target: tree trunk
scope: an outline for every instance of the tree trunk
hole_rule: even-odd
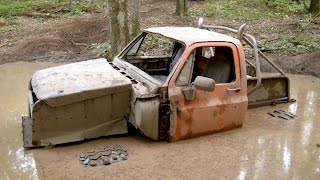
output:
[[[313,15],[311,16],[316,16],[319,12],[320,14],[320,0],[311,0],[310,5],[309,12]]]
[[[176,0],[176,14],[180,16],[184,16],[187,15],[187,0]]]
[[[119,10],[118,18],[120,26],[120,50],[126,46],[129,43],[130,39],[129,31],[128,18],[128,1],[126,0],[120,0],[120,12]]]
[[[132,0],[132,37],[134,37],[139,34],[140,30],[140,7],[141,5],[140,0]]]
[[[71,11],[72,5],[72,0],[69,0],[68,6],[69,10],[70,11]]]
[[[127,4],[127,0],[110,0],[109,2],[108,0],[109,17],[110,37],[110,42],[111,46],[110,53],[108,53],[111,57],[108,58],[112,58],[118,54],[121,50],[129,41],[129,32],[128,21]]]

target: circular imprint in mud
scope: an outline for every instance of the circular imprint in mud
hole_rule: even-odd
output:
[[[103,148],[99,148],[93,151],[91,151],[84,153],[81,155],[80,156],[80,163],[85,166],[93,166],[91,167],[102,165],[107,165],[128,159],[128,153],[126,149],[118,147],[105,147]]]

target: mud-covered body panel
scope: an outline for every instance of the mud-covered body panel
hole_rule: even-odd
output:
[[[131,104],[131,108],[128,120],[134,127],[138,129],[146,136],[154,140],[160,140],[159,135],[160,128],[159,123],[161,119],[160,107],[164,100],[163,93],[162,95],[160,89],[167,91],[167,87],[161,84],[158,80],[147,74],[138,68],[126,62],[120,60],[116,58],[113,62],[119,69],[132,78],[136,80],[132,85]]]
[[[130,90],[131,81],[126,77],[116,70],[108,63],[106,59],[95,59],[97,60],[92,60],[69,64],[41,70],[36,72],[31,79],[31,84],[33,91],[38,99],[44,101],[50,106],[55,107],[69,104],[106,95]]]
[[[59,144],[110,135],[121,134],[127,133],[127,124],[126,117],[130,108],[131,84],[131,80],[116,70],[104,59],[98,59],[65,65],[38,71],[33,75],[29,89],[29,107],[30,111],[29,116],[25,121],[32,121],[31,126],[26,126],[23,130],[23,134],[31,134],[31,140],[25,140],[25,146],[42,146]]]

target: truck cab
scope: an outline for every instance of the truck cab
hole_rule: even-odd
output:
[[[246,71],[242,44],[236,39],[229,36],[201,29],[188,27],[161,27],[147,29],[131,42],[113,61],[114,66],[124,71],[127,75],[136,80],[132,87],[131,109],[129,117],[129,122],[147,136],[155,140],[161,140],[168,139],[172,141],[194,137],[219,131],[241,127],[244,121],[248,105]]]

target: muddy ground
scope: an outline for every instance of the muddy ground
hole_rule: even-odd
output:
[[[291,76],[292,90],[292,98],[298,99],[296,103],[265,107],[249,110],[243,128],[173,143],[152,141],[141,135],[134,135],[123,137],[102,138],[85,142],[69,144],[52,148],[44,148],[27,150],[22,147],[21,115],[27,115],[27,87],[30,77],[34,71],[61,63],[80,61],[94,58],[98,55],[90,49],[90,44],[104,42],[108,39],[107,13],[102,12],[80,16],[55,18],[43,21],[35,18],[29,18],[23,17],[17,20],[24,22],[25,28],[0,34],[0,127],[0,179],[320,179],[320,134],[318,130],[320,126],[320,96],[319,92],[320,84],[319,78],[308,76]],[[174,10],[173,1],[165,0],[159,1],[151,0],[142,5],[142,27],[170,25],[195,26],[197,18],[180,18],[173,15]],[[280,52],[267,53],[287,72],[309,74],[320,77],[320,50],[294,56],[284,55]],[[82,166],[79,161],[79,156],[83,153],[103,146],[120,146],[126,148],[129,154],[129,160],[106,166],[102,166],[90,168]],[[248,32],[258,37],[267,37],[271,39],[282,33],[287,33],[292,27],[283,24],[279,21],[260,20],[249,22]],[[270,117],[267,113],[279,109],[289,111],[297,115],[296,119],[287,121]],[[237,27],[243,22],[232,22],[221,19],[205,18],[212,24],[218,24]],[[265,23],[278,28],[266,29]],[[270,70],[270,66],[264,65],[263,69]]]
[[[25,27],[16,30],[0,34],[0,64],[22,61],[29,62],[72,62],[86,60],[98,57],[91,47],[92,44],[105,42],[108,41],[109,31],[108,25],[107,12],[102,11],[98,13],[70,17],[64,16],[44,20],[38,18],[26,17],[20,17],[17,21]],[[159,1],[153,0],[144,0],[142,3],[141,14],[142,28],[160,26],[196,26],[197,22],[197,17],[177,17],[174,13],[174,1],[164,0]],[[294,30],[297,24],[284,22],[282,20],[268,19],[263,19],[246,22],[247,21],[229,21],[224,19],[210,17],[212,18],[205,18],[205,22],[212,24],[224,25],[236,28],[243,23],[248,23],[247,32],[259,38],[267,39],[271,41],[289,33],[298,33]],[[287,72],[292,73],[311,74],[320,77],[320,49],[305,53],[293,56],[284,53],[280,51],[273,52],[269,52],[268,55]],[[315,32],[320,29],[318,24],[310,24],[310,33]],[[190,6],[195,8],[200,7],[201,1],[199,2],[191,2]],[[271,68],[267,64],[263,63],[263,70],[271,71]]]
[[[242,128],[173,143],[153,141],[141,135],[132,135],[120,137],[108,137],[77,143],[68,144],[51,148],[26,149],[22,148],[21,115],[27,115],[27,85],[31,75],[34,71],[56,64],[48,63],[31,63],[19,62],[0,65],[0,124],[1,128],[0,135],[0,179],[59,179],[63,180],[70,179],[241,179],[320,179],[320,123],[319,119],[320,113],[320,79],[315,77],[303,75],[296,75],[290,76],[293,86],[291,94],[298,102],[252,109],[248,111],[246,119]],[[81,154],[106,146],[119,146],[128,150],[128,160],[106,166],[90,167],[84,167],[79,160]],[[297,115],[297,119],[287,120],[279,118],[274,118],[266,113],[281,110],[289,111]]]

